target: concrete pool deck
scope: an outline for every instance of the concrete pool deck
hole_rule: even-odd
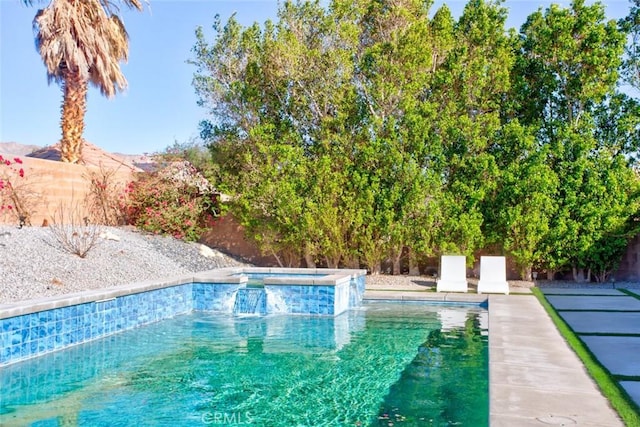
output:
[[[579,358],[568,346],[535,296],[519,288],[511,289],[521,294],[501,295],[494,294],[488,295],[444,293],[429,292],[407,286],[391,290],[372,289],[368,287],[364,299],[417,300],[457,302],[489,302],[489,360],[490,426],[497,427],[560,425],[602,426],[611,427],[624,425],[588,374]],[[640,391],[633,382],[628,386],[630,390]]]

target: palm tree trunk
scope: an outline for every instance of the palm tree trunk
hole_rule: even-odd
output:
[[[63,97],[61,127],[62,131],[61,148],[61,162],[77,163],[81,160],[82,156],[84,121],[86,109],[88,85],[87,81],[82,78],[79,73],[71,71],[66,71],[63,80]]]

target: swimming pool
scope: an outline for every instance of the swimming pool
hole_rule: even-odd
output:
[[[92,340],[191,312],[214,312],[259,315],[272,313],[329,316],[335,316],[361,304],[365,286],[365,270],[331,269],[298,269],[249,267],[219,269],[190,276],[181,276],[160,281],[133,283],[117,287],[85,291],[80,293],[0,305],[0,367]],[[248,286],[249,275],[262,275],[263,286],[258,290]],[[259,291],[259,296],[251,291]]]
[[[97,340],[0,369],[0,425],[66,425],[70,423],[95,426],[140,425],[214,425],[218,424],[271,426],[402,425],[488,425],[488,368],[486,311],[478,307],[461,307],[412,303],[368,303],[361,309],[354,309],[335,317],[274,315],[259,317],[244,317],[196,312]]]

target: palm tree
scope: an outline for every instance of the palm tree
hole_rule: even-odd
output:
[[[88,83],[95,85],[105,97],[112,98],[116,92],[126,88],[127,82],[120,68],[120,62],[128,59],[128,36],[122,22],[115,13],[118,9],[111,0],[52,0],[47,7],[38,11],[33,21],[36,45],[46,67],[49,84],[53,81],[61,85],[63,96],[61,125],[62,137],[60,142],[61,150],[61,161],[75,163],[81,160],[83,140],[84,118],[86,110]],[[120,0],[128,7],[142,10],[141,0]],[[23,0],[29,5],[32,0]]]

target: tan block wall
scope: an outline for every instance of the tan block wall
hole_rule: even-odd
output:
[[[206,245],[220,250],[233,256],[238,257],[246,261],[259,266],[278,266],[277,260],[274,257],[262,254],[256,245],[245,237],[244,229],[230,213],[223,217],[219,218],[211,229],[205,232],[199,241]]]
[[[30,213],[30,223],[34,226],[40,226],[45,220],[50,223],[59,219],[58,210],[62,207],[66,213],[70,213],[73,206],[84,210],[81,214],[80,218],[87,216],[85,201],[89,192],[91,172],[100,173],[99,167],[70,164],[61,162],[0,153],[6,159],[12,160],[17,156],[23,161],[22,165],[12,165],[11,167],[24,169],[24,179],[18,179],[12,174],[7,175],[9,168],[5,165],[0,165],[0,178],[11,177],[19,191],[26,198]],[[113,178],[123,189],[125,184],[134,178],[134,174],[131,169],[123,166],[115,170]],[[0,215],[0,224],[18,224],[18,217],[5,209]]]
[[[614,276],[615,276],[616,280],[627,281],[640,281],[640,236],[637,236],[630,240],[625,253],[622,258],[619,267]]]

